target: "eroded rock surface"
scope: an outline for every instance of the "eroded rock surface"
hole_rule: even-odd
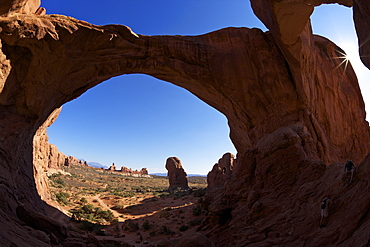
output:
[[[140,171],[136,170],[132,170],[132,168],[129,168],[122,166],[120,171],[123,175],[127,176],[142,177],[150,177],[148,173],[148,172],[147,168],[142,168]]]
[[[211,217],[201,227],[204,234],[219,246],[269,246],[274,245],[297,246],[365,246],[370,238],[368,228],[370,221],[368,213],[369,203],[369,158],[365,159],[370,147],[369,125],[365,120],[364,104],[355,74],[351,66],[341,67],[340,48],[325,38],[312,34],[309,18],[315,5],[337,2],[351,7],[353,1],[268,0],[251,0],[252,6],[256,14],[271,31],[265,33],[258,29],[228,28],[198,36],[147,36],[134,34],[128,27],[117,25],[97,26],[68,17],[57,15],[39,15],[37,1],[8,0],[1,3],[0,34],[1,43],[0,61],[0,200],[1,241],[6,244],[45,246],[60,243],[90,241],[80,236],[73,236],[46,216],[45,206],[37,192],[34,174],[39,168],[33,169],[33,147],[34,135],[56,109],[103,81],[120,74],[144,73],[175,84],[188,90],[227,116],[230,129],[230,137],[239,153],[230,178],[223,186],[208,193],[204,206]],[[359,50],[362,55],[367,55],[366,40],[369,20],[367,2],[354,0],[354,12],[359,41],[365,47]],[[325,231],[318,229],[320,199],[328,192],[336,205]],[[353,184],[347,187],[340,183],[342,162],[348,157],[359,165]],[[47,238],[37,230],[54,237]]]
[[[360,0],[354,0],[353,8],[353,12],[356,30],[358,38],[358,43],[359,47],[360,57],[362,61],[365,65],[366,67],[370,68],[370,44],[369,40],[370,20],[370,6],[369,2]]]
[[[219,161],[213,166],[212,170],[208,173],[207,178],[207,188],[211,189],[221,187],[219,186],[224,186],[225,182],[230,180],[231,178],[233,167],[234,167],[235,157],[233,154],[229,153],[225,153]]]
[[[116,171],[116,167],[114,163],[106,170],[111,171]]]
[[[169,189],[172,190],[178,188],[184,189],[188,189],[189,187],[188,186],[187,175],[183,167],[180,159],[176,157],[169,157],[166,161],[166,162],[165,166],[168,172],[169,185]]]
[[[48,180],[47,175],[49,170],[59,170],[61,166],[64,166],[67,156],[60,152],[56,146],[48,142],[48,136],[46,131],[49,126],[54,123],[62,109],[59,108],[53,112],[48,119],[37,131],[34,137],[33,142],[33,155],[34,173],[36,184],[37,189],[42,199],[50,204],[52,201],[49,193]]]

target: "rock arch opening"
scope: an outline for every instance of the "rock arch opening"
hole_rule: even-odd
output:
[[[133,75],[115,78],[105,82],[85,93],[76,100],[63,107],[61,114],[72,114],[61,121],[60,128],[53,131],[61,131],[60,135],[69,152],[64,151],[57,142],[53,142],[53,138],[49,128],[46,134],[45,125],[53,124],[58,113],[38,131],[34,140],[34,162],[38,191],[43,200],[60,209],[72,218],[83,222],[88,219],[89,224],[117,220],[116,231],[108,227],[106,235],[119,234],[125,228],[129,228],[129,222],[142,225],[149,220],[151,229],[161,233],[162,218],[158,212],[167,208],[175,208],[168,216],[178,211],[182,216],[187,215],[188,221],[198,221],[202,218],[192,214],[193,206],[198,199],[192,195],[200,195],[207,184],[207,178],[192,176],[195,174],[206,175],[225,152],[235,152],[228,136],[228,126],[223,116],[184,90],[153,78],[146,76]],[[167,164],[165,160],[174,154],[187,163],[183,162],[185,170],[189,174],[185,192],[172,191],[178,186],[171,187],[172,181],[159,177],[145,180],[145,176],[133,173],[128,176],[122,171],[121,166],[139,170],[144,167],[151,173],[166,172]],[[72,158],[66,158],[65,154],[83,158],[89,161],[98,161],[105,165],[105,169],[92,169]],[[94,217],[84,211],[88,207],[97,208],[112,218]],[[182,196],[183,200],[172,204],[174,199],[166,197],[168,188],[175,197]],[[167,221],[167,227],[177,230],[176,222]],[[149,233],[136,229],[134,235],[141,233],[146,239]],[[121,143],[131,145],[129,152],[125,152],[126,146]],[[115,167],[106,171],[113,161]],[[161,198],[160,206],[153,204]],[[84,149],[89,149],[87,155],[83,154]],[[101,160],[108,159],[109,163],[102,163]],[[183,227],[190,228],[185,221]],[[189,149],[185,145],[190,145],[194,150]],[[90,152],[98,154],[92,157]],[[46,173],[49,179],[41,175]],[[154,171],[155,167],[163,170]],[[126,128],[132,136],[128,136]],[[187,203],[181,202],[186,198]],[[191,162],[198,162],[192,166]],[[86,131],[84,136],[82,128]],[[187,190],[190,186],[191,192]]]
[[[225,117],[183,89],[148,76],[140,75],[115,77],[90,90],[76,100],[65,105],[56,122],[48,128],[49,142],[56,145],[62,153],[92,162],[97,162],[109,167],[113,162],[119,168],[123,166],[139,169],[146,166],[150,173],[165,172],[164,164],[168,157],[177,156],[182,160],[188,173],[206,175],[214,163],[226,152],[236,153],[228,136],[229,132]]]

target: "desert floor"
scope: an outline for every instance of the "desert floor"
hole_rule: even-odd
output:
[[[184,191],[178,190],[170,193],[167,189],[169,180],[165,177],[157,177],[143,178],[123,176],[116,172],[110,172],[99,169],[75,165],[63,168],[63,172],[49,175],[51,192],[55,201],[65,214],[77,220],[73,220],[70,227],[74,228],[81,234],[92,235],[107,243],[116,243],[120,241],[136,246],[154,246],[168,239],[175,239],[182,236],[195,234],[197,228],[206,217],[202,212],[199,202],[202,201],[206,184],[206,177],[192,177],[188,179],[190,190]]]

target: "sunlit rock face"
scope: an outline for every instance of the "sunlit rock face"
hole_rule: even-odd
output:
[[[62,108],[59,108],[54,111],[44,123],[37,131],[34,137],[33,142],[33,153],[34,175],[37,189],[41,197],[41,199],[49,203],[53,203],[52,202],[49,192],[47,175],[49,170],[58,170],[65,164],[65,160],[67,156],[60,152],[56,146],[48,142],[48,136],[46,131],[49,126],[54,123],[58,116]]]
[[[1,44],[0,57],[0,185],[0,230],[1,241],[7,246],[48,246],[62,242],[68,244],[92,241],[69,233],[64,227],[47,217],[44,203],[37,192],[36,186],[40,181],[37,172],[40,167],[33,168],[34,134],[42,132],[40,128],[57,108],[82,94],[90,88],[114,76],[133,73],[144,73],[175,84],[188,90],[221,112],[228,118],[231,138],[238,152],[230,178],[219,188],[209,192],[203,206],[209,211],[210,218],[201,227],[202,232],[218,246],[269,246],[273,245],[340,246],[365,246],[369,238],[367,211],[369,207],[369,158],[365,159],[370,147],[369,126],[365,119],[364,104],[353,68],[341,66],[341,49],[327,39],[312,34],[309,18],[315,5],[336,1],[318,1],[298,0],[294,1],[256,0],[251,1],[254,11],[271,31],[265,33],[258,29],[229,28],[198,36],[147,36],[134,34],[128,27],[117,25],[97,26],[68,17],[57,15],[39,15],[39,5],[32,1],[6,1],[1,4],[0,33]],[[327,193],[331,195],[336,206],[330,218],[328,227],[323,231],[318,228],[320,199]],[[353,184],[345,188],[340,182],[343,162],[348,158],[359,164]],[[360,1],[354,1],[356,26],[359,37],[367,31],[366,26],[370,17],[364,14],[359,21],[357,13],[367,13],[367,5]],[[38,239],[35,231],[40,231],[54,237]],[[352,2],[344,0],[338,2],[351,7]],[[359,41],[365,43],[364,36]]]

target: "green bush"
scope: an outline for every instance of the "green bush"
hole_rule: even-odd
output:
[[[118,204],[114,206],[113,209],[117,210],[121,210],[125,208],[124,204]]]
[[[201,218],[198,218],[196,219],[191,220],[187,223],[191,226],[196,226],[201,224],[202,220]]]
[[[105,232],[102,231],[103,226],[86,221],[81,221],[80,225],[78,227],[80,230],[92,232],[99,236],[105,236]]]
[[[114,220],[114,216],[112,212],[109,210],[105,210],[107,211],[102,210],[97,216],[97,217],[102,218],[109,222],[112,222]]]
[[[114,222],[116,218],[114,217],[113,213],[109,210],[103,210],[99,207],[95,207],[91,204],[86,204],[86,205],[69,210],[72,214],[72,219],[75,220],[80,221],[84,220],[86,221],[99,223],[110,222]]]
[[[135,232],[139,230],[140,229],[138,223],[135,223],[131,221],[125,221],[127,222],[125,226],[125,230],[131,232]]]
[[[194,216],[198,216],[201,215],[202,211],[202,208],[198,205],[194,207],[193,206],[192,212]]]
[[[58,202],[65,205],[69,203],[68,199],[70,196],[70,194],[65,192],[58,192],[60,193],[56,193],[55,195]]]
[[[147,220],[143,223],[142,227],[144,230],[148,230],[152,227],[151,226],[148,220]]]
[[[52,185],[55,187],[61,188],[65,186],[66,185],[65,181],[61,178],[62,174],[60,173],[55,173],[51,175],[48,178],[52,181]]]
[[[127,192],[125,192],[123,193],[123,197],[134,197],[135,195],[135,193],[131,191]]]
[[[81,209],[84,214],[90,214],[94,212],[94,206],[91,204],[88,204],[84,205]]]
[[[185,231],[189,229],[189,226],[185,225],[182,225],[179,227],[179,231]]]
[[[170,235],[174,233],[173,231],[169,229],[166,225],[162,225],[162,226],[159,232],[161,234]]]
[[[193,193],[194,197],[201,197],[205,195],[206,193],[206,189],[198,189],[197,191],[196,189]]]
[[[87,199],[84,197],[83,196],[80,200],[80,202],[85,203],[83,204],[87,203]]]

